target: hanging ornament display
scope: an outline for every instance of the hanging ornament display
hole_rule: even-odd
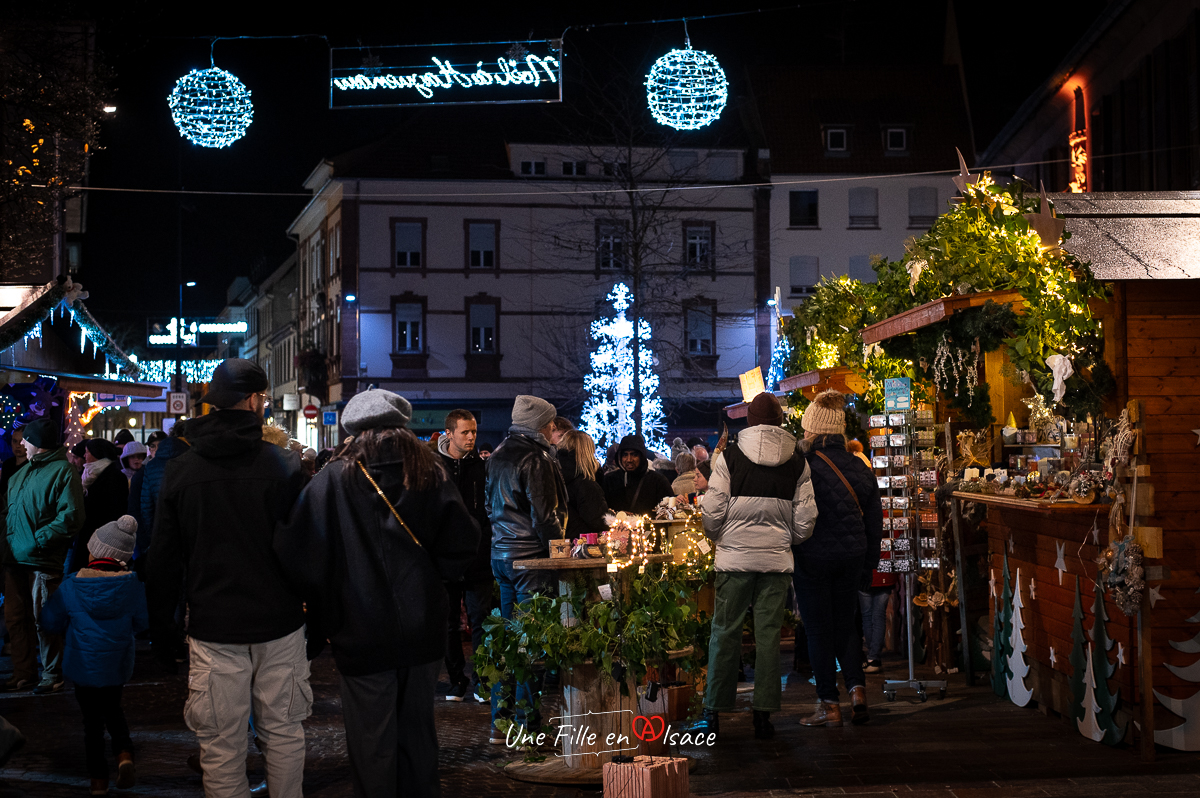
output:
[[[728,84],[725,73],[714,56],[704,51],[692,49],[690,39],[686,37],[686,20],[685,33],[686,49],[673,49],[655,62],[646,78],[647,99],[651,113],[658,123],[680,130],[695,130],[709,125],[720,117],[728,99]]]
[[[168,98],[173,120],[181,135],[199,146],[222,149],[244,136],[254,116],[250,90],[234,75],[214,66],[203,70],[193,70],[178,80]]]

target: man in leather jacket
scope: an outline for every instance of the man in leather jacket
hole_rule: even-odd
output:
[[[553,405],[537,397],[522,395],[516,398],[508,437],[497,447],[488,462],[487,503],[492,529],[492,569],[500,587],[502,617],[512,618],[514,605],[528,599],[535,593],[547,594],[553,583],[545,571],[515,570],[512,565],[513,560],[548,557],[549,540],[563,537],[567,503],[566,487],[554,450],[548,440],[557,411]],[[512,684],[495,684],[492,690],[492,743],[504,744],[506,730],[497,727],[496,720],[514,720],[532,731],[541,724],[536,712],[514,707],[523,700],[530,707],[537,687],[533,682],[515,685],[515,698]]]

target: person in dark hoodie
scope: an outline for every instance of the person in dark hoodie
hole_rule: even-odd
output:
[[[353,437],[305,489],[289,523],[276,534],[275,549],[289,579],[307,602],[315,638],[329,639],[340,676],[340,688],[354,793],[361,798],[439,795],[438,748],[434,717],[434,691],[446,644],[447,597],[442,583],[458,581],[477,557],[479,530],[456,487],[431,449],[406,428],[412,414],[410,402],[390,391],[371,389],[351,397],[342,414],[342,425]]]
[[[553,448],[548,441],[557,409],[544,399],[520,394],[515,400],[509,434],[496,449],[489,461],[487,497],[492,530],[492,567],[500,588],[501,615],[506,619],[512,618],[515,605],[527,600],[535,593],[548,594],[554,585],[548,571],[516,570],[512,563],[516,560],[549,556],[549,540],[563,538],[568,500],[565,483]],[[540,717],[532,708],[537,684],[528,682],[517,685],[498,682],[492,686],[492,730],[489,743],[504,744],[507,721],[523,722],[526,729],[533,730],[540,726]],[[526,708],[514,707],[514,701]]]
[[[661,474],[648,468],[649,458],[642,435],[628,435],[621,440],[617,453],[618,470],[604,475],[603,486],[608,505],[615,512],[623,511],[636,514],[650,514],[662,499],[673,495],[670,482]]]
[[[88,541],[96,529],[125,515],[128,508],[129,483],[120,465],[121,452],[110,442],[101,438],[87,440],[85,452],[85,464],[82,479],[84,491],[84,524],[73,544],[66,573],[73,573],[86,566],[90,559]]]
[[[311,711],[312,693],[309,684],[302,600],[286,579],[273,547],[276,525],[286,521],[304,483],[298,456],[262,440],[263,413],[269,381],[261,366],[237,358],[224,360],[216,369],[202,402],[219,410],[188,422],[189,450],[174,458],[163,479],[144,573],[155,640],[171,629],[182,583],[189,609],[189,697],[184,709],[185,722],[197,734],[206,792],[211,795],[237,795],[246,792],[247,723],[253,705],[255,729],[264,747],[269,794],[274,798],[300,798],[306,744],[301,722]]]
[[[858,589],[869,584],[880,557],[883,512],[874,472],[846,448],[845,425],[845,396],[831,389],[816,396],[804,413],[801,423],[806,435],[801,444],[809,467],[818,514],[811,538],[794,547],[795,563],[793,578],[796,596],[808,641],[808,647],[819,703],[814,714],[799,721],[806,726],[841,727],[842,719],[834,661],[840,661],[845,685],[851,697],[852,723],[861,724],[869,720],[862,663],[861,638],[857,629]]]
[[[465,601],[473,651],[481,645],[483,636],[483,620],[492,611],[494,579],[491,568],[491,530],[486,499],[487,464],[476,451],[477,423],[472,413],[463,409],[455,409],[446,414],[446,432],[437,440],[439,458],[481,532],[476,557],[461,579],[446,583],[448,599],[446,668],[452,686],[446,698],[451,701],[462,701],[468,694],[482,704],[488,699],[479,695],[477,678],[473,682],[465,674],[466,663],[461,640],[461,608]]]
[[[74,683],[76,699],[83,714],[86,760],[93,795],[107,794],[110,771],[104,752],[104,734],[107,727],[118,762],[118,789],[128,789],[134,785],[135,773],[132,741],[121,703],[123,687],[133,674],[135,653],[135,635],[149,626],[143,585],[127,568],[132,556],[137,521],[126,515],[95,530],[87,543],[91,559],[85,568],[67,577],[43,610],[43,623],[52,633],[65,635],[64,675]]]

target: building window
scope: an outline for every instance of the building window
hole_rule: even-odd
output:
[[[878,205],[878,190],[874,188],[858,187],[850,189],[849,196],[849,227],[854,228],[879,228]]]
[[[885,132],[885,140],[886,150],[891,153],[906,152],[908,149],[907,130],[904,128],[888,128]]]
[[[790,292],[792,296],[803,296],[813,293],[819,280],[819,257],[810,255],[791,256],[789,260],[790,282]]]
[[[424,306],[419,303],[398,303],[393,306],[393,315],[396,329],[395,352],[410,354],[423,352],[423,326]]]
[[[330,244],[330,257],[332,272],[336,274],[341,272],[341,228],[340,221],[334,225],[331,233]]]
[[[395,258],[395,266],[401,268],[411,268],[424,266],[425,230],[424,220],[415,221],[398,221],[394,223],[393,231]]]
[[[819,222],[818,207],[818,191],[813,190],[809,191],[789,191],[789,227],[817,227]]]
[[[932,226],[937,217],[938,192],[936,187],[913,187],[908,189],[909,219],[909,228],[925,230]]]
[[[597,224],[597,268],[602,271],[619,271],[625,268],[623,253],[623,231],[621,227],[614,225],[601,225]]]
[[[468,316],[470,328],[470,353],[475,354],[494,354],[496,350],[497,306],[493,303],[472,303],[468,305]]]
[[[467,267],[473,269],[494,269],[498,267],[498,243],[499,221],[476,221],[468,220],[466,224],[467,252]]]
[[[324,249],[324,240],[323,236],[315,236],[309,248],[310,264],[309,274],[310,273],[311,286],[315,288],[321,284],[323,277],[323,271],[322,256]]]
[[[686,353],[692,356],[710,356],[714,354],[715,323],[715,303],[698,303],[685,306]]]
[[[711,266],[713,262],[713,241],[715,224],[711,223],[684,224],[684,234],[686,250],[686,264],[693,267],[698,266]]]
[[[565,176],[586,176],[587,172],[587,165],[586,161],[562,161],[562,174]]]
[[[530,161],[521,161],[521,175],[528,176],[538,176],[545,175],[546,171],[546,165],[544,161]]]
[[[871,266],[870,257],[866,255],[850,256],[849,263],[849,278],[866,283],[875,282],[876,276],[874,271]]]
[[[825,148],[827,152],[842,153],[849,151],[848,134],[847,128],[827,128],[825,131]]]

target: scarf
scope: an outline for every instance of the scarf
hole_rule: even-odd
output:
[[[82,480],[83,487],[87,489],[109,465],[113,464],[113,460],[109,458],[104,458],[84,465]]]

